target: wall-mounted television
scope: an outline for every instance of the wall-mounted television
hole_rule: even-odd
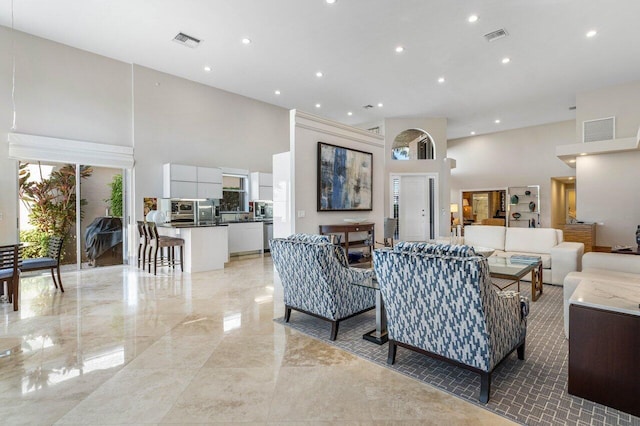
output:
[[[361,151],[320,142],[318,142],[317,189],[317,211],[372,211],[372,205],[373,153]]]

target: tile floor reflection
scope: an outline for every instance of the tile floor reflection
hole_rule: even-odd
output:
[[[231,261],[223,271],[189,274],[160,269],[157,277],[128,266],[106,267],[62,274],[66,293],[56,292],[48,274],[23,277],[20,310],[14,313],[8,304],[0,306],[0,424],[170,424],[207,423],[384,425],[389,424],[506,424],[510,422],[483,409],[278,324],[271,319],[282,316],[282,292],[274,282],[271,258],[255,257]]]

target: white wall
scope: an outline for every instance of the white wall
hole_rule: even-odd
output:
[[[0,184],[4,190],[0,192],[0,211],[3,215],[0,225],[0,243],[17,241],[17,224],[16,161],[8,159],[7,133],[11,132],[12,120],[11,88],[12,84],[12,53],[15,52],[16,66],[16,81],[15,94],[17,118],[15,132],[126,146],[132,146],[131,66],[127,64],[47,40],[16,31],[0,26],[0,132],[5,143],[0,144]],[[12,50],[12,37],[16,47]]]
[[[289,149],[289,132],[288,111],[282,108],[139,66],[134,66],[135,138],[135,214],[138,219],[142,218],[143,197],[162,197],[162,164],[170,162],[192,165],[226,167],[268,172],[272,170],[272,155]]]
[[[375,231],[378,236],[383,236],[385,175],[384,164],[384,141],[383,136],[298,111],[291,110],[291,138],[290,151],[293,158],[292,177],[293,209],[297,216],[299,211],[304,211],[305,217],[295,217],[295,225],[293,230],[298,233],[318,233],[318,226],[322,224],[341,224],[345,218],[364,218],[368,221],[376,224]],[[372,211],[354,212],[317,212],[317,161],[318,141],[349,148],[373,153]]]
[[[460,190],[487,189],[501,189],[511,186],[540,185],[541,226],[549,228],[551,224],[551,196],[550,181],[551,177],[574,176],[576,171],[557,158],[555,151],[557,145],[570,144],[575,142],[575,121],[566,121],[477,136],[450,140],[447,155],[456,160],[456,167],[451,174],[451,196],[455,203],[460,199]],[[577,185],[581,185],[579,177]],[[577,213],[581,217],[581,209]]]
[[[447,126],[447,118],[393,118],[385,120],[385,154],[386,176],[392,173],[438,173],[438,204],[439,208],[438,217],[439,230],[438,235],[447,236],[450,231],[450,215],[449,211],[450,197],[450,182],[451,170],[450,163],[444,159],[452,156],[447,153],[447,140],[446,136]],[[391,160],[393,141],[400,133],[409,129],[418,129],[427,132],[433,139],[435,146],[435,160]],[[389,187],[389,179],[385,179],[385,214],[390,216],[391,191]]]
[[[640,151],[609,154],[604,154],[585,157],[578,157],[576,165],[577,173],[577,210],[579,219],[598,223],[596,230],[597,246],[612,246],[618,244],[635,245],[635,231],[640,222]],[[632,83],[614,86],[577,94],[577,118],[576,127],[578,136],[576,142],[582,142],[582,121],[612,116],[616,116],[616,138],[636,137],[640,123],[640,81]]]

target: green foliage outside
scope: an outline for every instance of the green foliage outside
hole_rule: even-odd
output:
[[[23,258],[32,258],[45,257],[48,251],[50,235],[42,232],[36,229],[31,229],[33,230],[20,231],[20,242],[27,243],[23,249]]]
[[[111,196],[109,200],[106,200],[109,204],[111,211],[111,215],[117,217],[123,217],[123,189],[122,174],[114,175],[112,182],[108,184],[111,189]]]
[[[76,223],[76,169],[74,165],[68,164],[52,172],[48,178],[42,178],[42,172],[40,172],[40,180],[30,181],[30,172],[28,168],[28,163],[19,163],[19,197],[29,211],[29,221],[40,235],[52,236],[54,235],[67,236],[71,228]],[[92,175],[93,169],[89,166],[80,166],[80,179],[86,179]],[[45,253],[48,247],[48,239],[44,245],[43,236],[34,236],[35,241]],[[88,203],[82,198],[80,202],[82,218],[82,207]]]

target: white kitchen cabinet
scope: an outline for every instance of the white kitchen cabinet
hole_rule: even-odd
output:
[[[210,167],[201,167],[171,163],[163,164],[163,198],[199,199],[210,198],[217,199],[222,199],[222,169]]]
[[[168,190],[165,185],[164,196],[166,198],[172,198],[193,199],[197,198],[197,182],[169,181]]]
[[[251,201],[273,201],[273,175],[270,173],[254,172],[250,174],[250,191]]]
[[[201,199],[205,198],[216,199],[222,199],[222,183],[218,183],[198,182],[197,185],[197,198]]]
[[[197,183],[217,183],[222,184],[222,169],[218,168],[206,167],[197,167]]]
[[[260,251],[261,253],[264,249],[263,241],[264,237],[263,232],[263,222],[248,222],[246,223],[229,223],[228,228],[228,249],[230,254],[255,251]]]

